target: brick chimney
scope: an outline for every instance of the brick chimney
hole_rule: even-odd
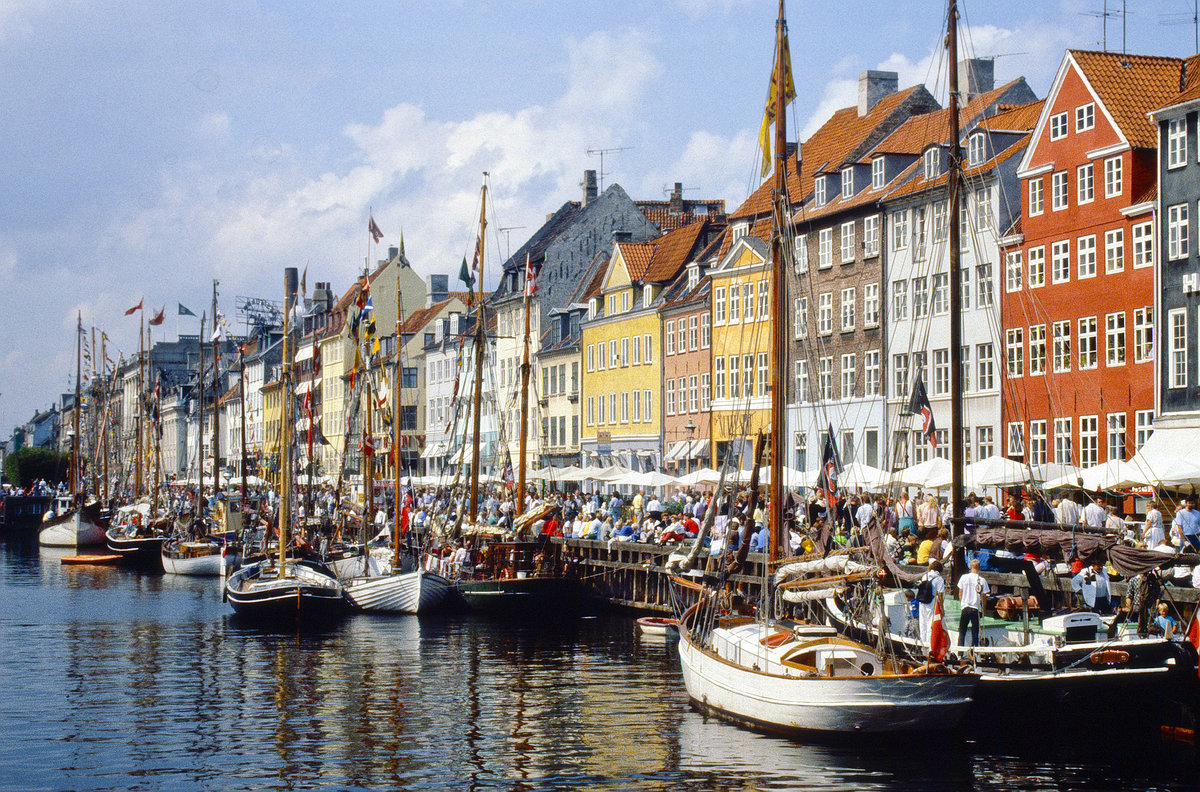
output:
[[[585,170],[583,184],[583,194],[582,203],[585,208],[595,201],[598,195],[597,174],[596,170]]]
[[[858,116],[865,116],[875,105],[880,99],[898,90],[898,72],[888,71],[867,70],[860,74],[858,85]]]
[[[994,59],[977,58],[960,61],[958,66],[959,72],[959,88],[964,104],[979,95],[994,90]]]
[[[671,215],[682,215],[684,207],[682,192],[683,188],[681,182],[676,182],[670,198],[668,209]]]

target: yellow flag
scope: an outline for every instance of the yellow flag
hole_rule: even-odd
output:
[[[772,151],[769,130],[770,126],[775,120],[775,108],[777,97],[777,86],[776,74],[780,67],[778,56],[772,71],[769,94],[760,131],[759,142],[763,157],[761,177],[766,178],[771,172]],[[796,97],[790,60],[790,53],[788,41],[785,32],[783,40],[782,56],[784,89],[784,102],[785,106]]]

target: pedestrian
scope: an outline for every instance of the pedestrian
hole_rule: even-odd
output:
[[[959,644],[963,646],[979,646],[979,638],[980,618],[986,603],[986,598],[990,591],[989,582],[979,574],[980,565],[978,559],[971,559],[968,573],[959,578],[958,587],[961,610],[959,626]],[[967,644],[965,634],[968,627],[970,631],[970,644]]]

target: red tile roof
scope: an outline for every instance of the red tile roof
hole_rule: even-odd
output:
[[[1035,128],[1045,101],[1044,99],[1014,106],[1004,105],[998,105],[999,112],[981,122],[978,128],[994,131],[1023,132],[1031,131]]]
[[[898,186],[886,195],[889,200],[923,192],[927,190],[943,187],[947,184],[948,173],[944,171],[933,179],[916,178],[923,168],[923,162],[918,161],[911,164],[898,180]],[[987,173],[1000,164],[1023,153],[1032,135],[1027,133],[994,157],[976,166],[964,168],[962,175],[964,180],[969,181],[971,177]]]
[[[1119,129],[1132,146],[1139,148],[1155,148],[1157,144],[1157,130],[1148,113],[1173,101],[1179,95],[1183,60],[1178,58],[1077,50],[1068,50],[1068,54],[1074,61],[1116,123]]]
[[[466,302],[466,292],[450,292],[450,296],[446,299],[426,308],[417,309],[402,322],[400,330],[402,334],[414,334],[422,330],[428,323],[436,318],[440,312],[456,299],[464,303]]]
[[[618,243],[630,281],[645,283],[659,283],[673,279],[687,263],[699,246],[705,244],[704,232],[713,226],[706,220],[701,220],[649,241],[638,243]]]
[[[916,155],[922,153],[926,147],[935,142],[947,143],[950,135],[950,110],[946,108],[912,117],[871,150],[870,155],[883,154],[897,154]],[[962,108],[959,114],[960,129],[966,130],[974,126],[981,115],[1008,91],[1018,84],[1023,78],[1019,78],[1004,85],[975,97]],[[864,157],[861,162],[869,162],[869,157]]]

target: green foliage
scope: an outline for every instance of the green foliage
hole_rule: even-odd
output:
[[[70,457],[42,447],[25,447],[12,452],[5,460],[4,473],[9,483],[16,487],[28,488],[34,480],[41,479],[56,483],[67,478],[70,465]]]

